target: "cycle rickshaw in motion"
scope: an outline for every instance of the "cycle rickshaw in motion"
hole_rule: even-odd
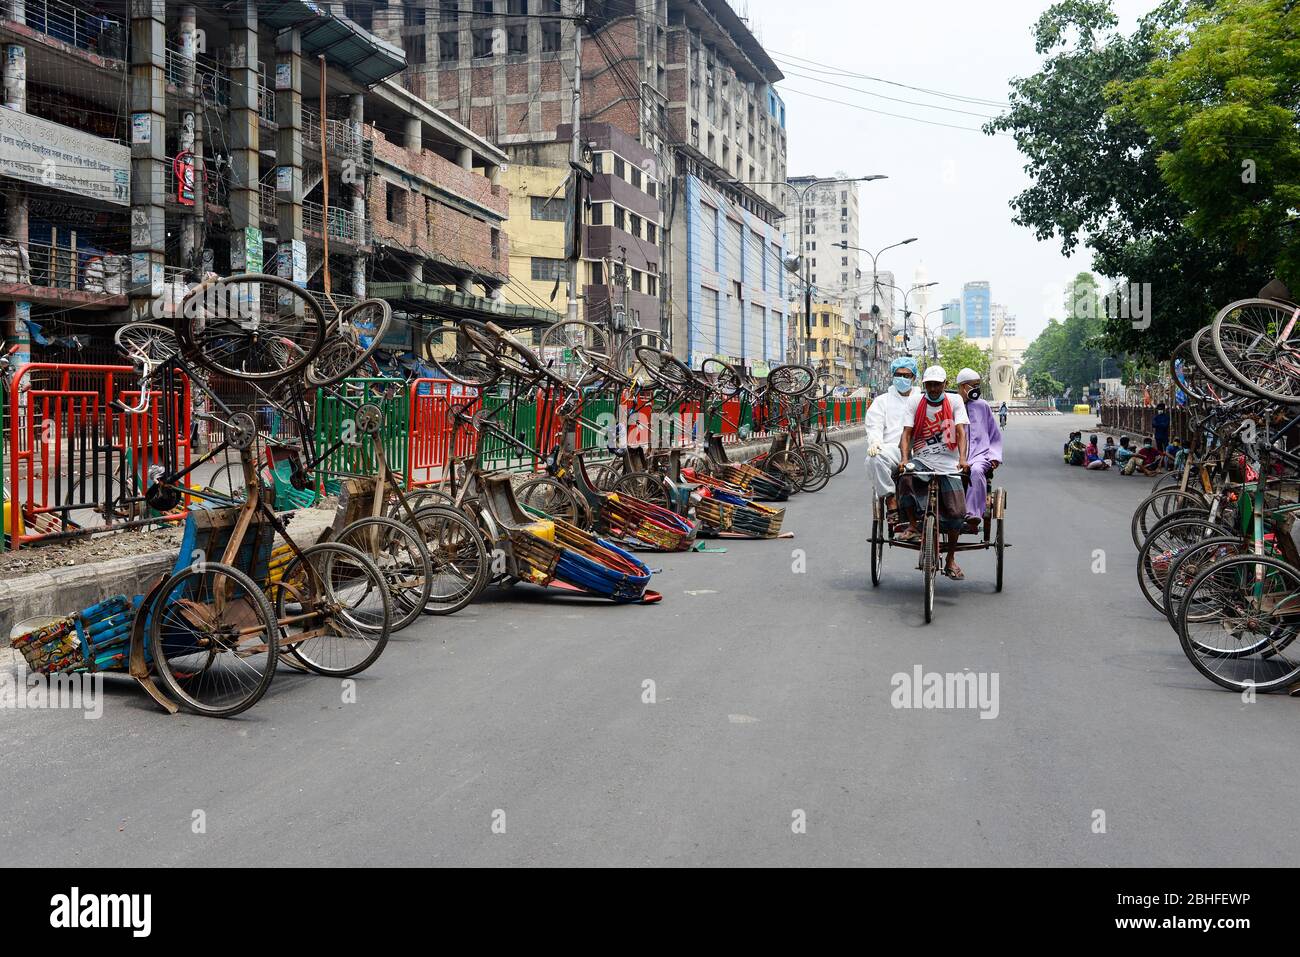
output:
[[[887,549],[900,548],[918,552],[917,569],[923,573],[923,606],[925,623],[931,622],[934,614],[935,579],[941,573],[943,554],[947,547],[941,540],[939,525],[939,478],[963,474],[923,470],[910,462],[902,468],[920,478],[927,479],[927,499],[919,538],[912,540],[898,538],[888,513],[885,496],[874,495],[870,542],[871,546],[870,562],[872,587],[878,587],[882,579],[884,555]],[[1001,592],[1003,587],[1005,549],[1010,547],[1005,538],[1006,490],[1000,487],[990,487],[978,538],[963,540],[959,537],[955,551],[993,551],[995,559],[995,591]]]

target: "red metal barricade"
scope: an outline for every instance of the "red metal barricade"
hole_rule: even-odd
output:
[[[452,403],[478,398],[478,390],[446,379],[434,378],[412,379],[409,392],[409,413],[410,433],[406,479],[408,487],[431,485],[441,479],[441,471],[452,458],[472,454],[474,447],[475,437],[471,428],[453,429],[448,407]],[[456,447],[452,448],[452,435],[457,434]]]
[[[118,508],[126,499],[142,497],[153,465],[169,470],[190,465],[191,386],[185,376],[174,372],[170,389],[153,391],[148,410],[134,414],[120,412],[110,404],[116,399],[131,407],[137,404],[140,395],[134,366],[28,363],[17,370],[10,385],[8,418],[10,517],[6,530],[10,550],[34,541],[75,531],[90,518],[111,526]]]

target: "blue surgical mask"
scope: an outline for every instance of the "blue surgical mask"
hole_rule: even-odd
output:
[[[897,392],[901,394],[906,394],[910,392],[913,386],[913,380],[899,376],[895,376],[892,383]]]
[[[945,397],[945,393],[941,393],[937,398],[932,397],[926,392],[926,398],[929,403],[933,405],[942,405]]]

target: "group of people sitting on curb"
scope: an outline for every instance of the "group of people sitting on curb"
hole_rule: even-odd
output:
[[[939,365],[928,366],[922,375],[914,358],[901,356],[891,363],[892,386],[872,402],[865,417],[868,471],[873,492],[885,499],[888,519],[900,542],[920,539],[919,521],[925,510],[930,480],[938,481],[939,527],[946,535],[947,551],[943,574],[958,581],[965,577],[954,557],[959,534],[977,532],[985,510],[989,478],[1002,462],[1002,435],[994,411],[981,397],[981,375],[966,367],[957,374],[955,393],[947,391],[947,371]],[[918,374],[923,382],[920,391],[914,388]]]
[[[1146,476],[1154,476],[1165,470],[1181,467],[1186,450],[1177,438],[1170,441],[1162,450],[1152,437],[1143,438],[1141,446],[1134,446],[1128,436],[1121,437],[1117,446],[1113,437],[1107,436],[1105,446],[1099,445],[1099,435],[1090,435],[1088,444],[1084,444],[1081,431],[1071,433],[1063,448],[1063,461],[1068,465],[1081,466],[1090,470],[1104,470],[1115,469],[1125,476],[1139,473]]]

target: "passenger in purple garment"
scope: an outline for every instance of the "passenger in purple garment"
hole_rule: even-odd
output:
[[[981,381],[979,374],[970,368],[964,368],[959,372],[956,382],[958,390],[964,401],[969,420],[968,439],[969,487],[966,494],[967,533],[976,532],[985,509],[989,478],[1002,462],[1002,434],[993,411],[987,402],[980,397]]]

